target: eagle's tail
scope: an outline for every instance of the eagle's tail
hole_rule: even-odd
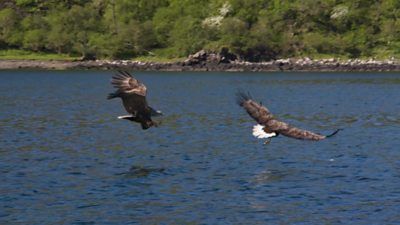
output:
[[[249,92],[245,93],[243,90],[239,89],[236,94],[236,101],[239,106],[243,106],[243,103],[252,98]]]
[[[260,139],[266,138],[270,138],[272,137],[277,136],[277,133],[273,132],[269,133],[267,133],[264,129],[265,126],[258,124],[254,126],[253,127],[252,131],[253,136],[254,136]]]
[[[335,135],[340,131],[344,129],[337,129],[337,130],[330,134],[325,137],[327,138],[331,137]]]
[[[153,115],[154,117],[157,116],[162,116],[163,114],[160,110],[156,110],[153,108],[149,106],[150,112],[152,117]]]

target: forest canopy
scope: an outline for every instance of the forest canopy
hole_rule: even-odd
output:
[[[235,54],[241,59],[251,61],[259,61],[291,57],[340,57],[349,58],[372,57],[384,58],[400,56],[400,1],[396,0],[232,0],[53,0],[0,0],[0,50],[19,49],[35,52],[80,56],[84,58],[94,57],[99,58],[128,59],[141,56],[153,56],[169,58],[185,57],[202,49],[216,52],[226,49]]]

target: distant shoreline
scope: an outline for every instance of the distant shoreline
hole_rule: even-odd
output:
[[[61,60],[0,60],[0,70],[31,69],[56,70],[84,70],[88,69],[105,70],[109,70],[124,69],[138,71],[228,71],[235,72],[252,71],[257,72],[298,71],[331,72],[361,72],[366,71],[377,72],[381,71],[392,72],[396,72],[400,71],[400,61],[388,60],[344,60],[330,59],[312,60],[307,58],[305,59],[283,59],[264,62],[252,62],[234,61],[227,63],[205,62],[189,62],[189,61],[165,63],[157,62],[146,62],[127,60],[103,60],[81,61],[77,60],[73,61]]]

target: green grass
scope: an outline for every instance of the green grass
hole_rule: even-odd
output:
[[[372,55],[366,56],[360,56],[356,58],[352,58],[347,55],[327,54],[314,54],[304,55],[300,57],[293,57],[296,58],[303,58],[307,57],[316,60],[330,59],[332,58],[336,59],[340,59],[340,61],[345,61],[351,59],[368,60],[372,58],[376,60],[387,60],[391,58],[391,57],[400,58],[400,55],[393,52],[383,51],[375,50]]]
[[[187,58],[184,57],[180,58],[170,58],[166,57],[152,56],[139,56],[141,57],[136,57],[132,59],[132,60],[144,62],[152,62],[165,63],[169,63],[180,62]]]
[[[0,50],[0,60],[74,60],[79,59],[79,57],[75,57],[65,54],[58,54],[42,52],[35,52],[23,50],[11,49],[7,49],[9,50]],[[164,56],[142,56],[138,57],[135,57],[130,60],[134,60],[146,62],[158,62],[163,63],[172,62],[170,63],[182,61],[186,58],[185,57],[179,58],[172,58]]]
[[[59,54],[40,52],[34,52],[22,50],[13,49],[10,49],[6,50],[0,50],[0,60],[52,60],[72,60],[80,58],[78,57],[74,57],[64,54]]]
[[[6,50],[0,50],[0,60],[75,60],[80,58],[76,57],[65,54],[58,54],[42,52],[36,52],[14,49],[10,49]],[[161,54],[164,52],[159,52],[155,51],[155,55],[149,56],[141,56],[130,59],[132,60],[144,62],[168,63],[183,62],[187,57],[171,57],[166,54]],[[374,51],[374,55],[375,59],[380,60],[384,60],[389,59],[392,55],[396,58],[400,58],[399,52],[390,51],[383,49],[379,49]],[[350,57],[343,55],[317,54],[311,54],[295,57],[293,58],[299,58],[308,57],[316,60],[333,58],[337,59],[346,60]],[[367,60],[372,57],[369,57],[362,56],[357,59]]]
[[[186,57],[177,57],[173,55],[174,49],[172,48],[164,48],[160,49],[153,49],[150,53],[149,51],[150,54],[146,56],[139,56],[132,59],[133,60],[135,60],[145,62],[150,62],[167,63],[171,63],[178,62],[182,61],[186,59]]]

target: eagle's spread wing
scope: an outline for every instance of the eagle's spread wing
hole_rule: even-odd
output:
[[[119,93],[128,95],[130,94],[134,94],[142,96],[146,96],[146,90],[147,90],[145,85],[136,79],[131,76],[128,72],[124,71],[119,71],[118,74],[114,75],[112,80],[111,82],[114,87],[117,88]]]
[[[299,139],[306,140],[321,140],[326,138],[326,136],[309,131],[290,126],[286,123],[278,121],[275,122],[277,123],[273,124],[278,128],[276,131],[276,132],[285,136]],[[283,125],[283,126],[281,125],[282,123]]]
[[[284,122],[279,121],[273,117],[272,113],[264,106],[252,100],[250,95],[242,92],[238,92],[237,97],[237,103],[245,109],[249,115],[261,125],[264,126],[263,130],[267,133],[271,133],[282,134],[282,135],[294,138],[306,140],[321,140],[327,137],[325,136],[308,131],[293,127],[288,124]]]

